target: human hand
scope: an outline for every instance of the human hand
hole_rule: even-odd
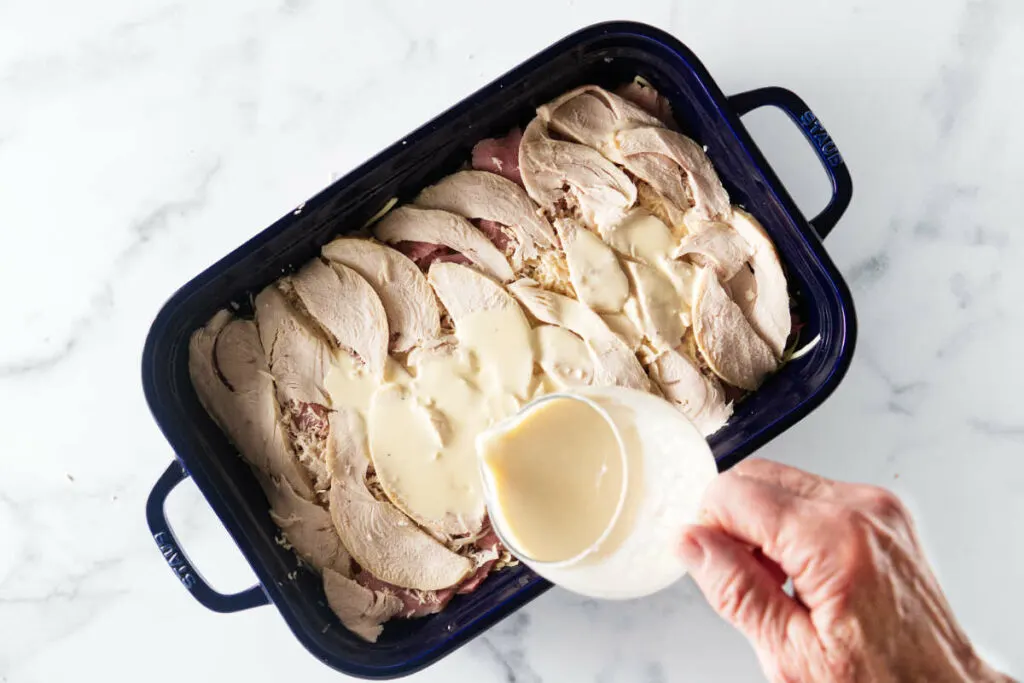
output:
[[[878,487],[837,482],[765,460],[748,459],[716,479],[703,497],[702,524],[685,529],[680,547],[681,556],[712,607],[746,636],[755,649],[765,674],[773,683],[802,681],[846,683],[898,681],[1013,681],[983,663],[956,622],[922,552],[908,512],[892,493]],[[793,579],[793,598],[782,589],[787,577]]]

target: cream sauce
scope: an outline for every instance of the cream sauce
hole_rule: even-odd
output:
[[[331,407],[337,409],[342,407],[355,409],[364,414],[368,410],[372,396],[381,384],[372,376],[360,360],[342,350],[334,354],[324,380],[324,386],[331,399]],[[386,382],[401,381],[408,376],[408,371],[390,356],[385,365],[384,378]]]
[[[532,394],[534,360],[532,330],[519,307],[473,312],[460,318],[456,332],[457,344],[416,355],[413,367],[414,376],[397,377],[381,386],[373,395],[368,407],[368,431],[370,452],[379,481],[391,499],[418,522],[443,529],[476,528],[484,516],[484,505],[475,453],[475,437],[499,421],[515,413]]]
[[[657,268],[638,262],[628,262],[627,267],[635,296],[636,306],[627,309],[627,314],[639,318],[634,322],[658,351],[666,351],[677,347],[685,332],[685,326],[682,317],[682,303],[670,280]]]
[[[623,307],[623,311],[637,328],[642,331],[657,349],[673,348],[672,339],[678,340],[679,327],[685,328],[691,324],[691,313],[696,269],[690,264],[674,259],[673,254],[680,241],[664,222],[645,209],[639,207],[630,211],[619,224],[602,230],[602,237],[612,248],[632,260],[627,266],[632,283],[630,298]]]
[[[630,293],[628,280],[620,265],[614,250],[597,235],[585,228],[574,226],[566,226],[559,229],[566,258],[569,267],[570,279],[578,299],[596,312],[614,313],[621,310]]]
[[[594,546],[610,527],[623,497],[625,476],[621,443],[609,421],[590,404],[574,398],[558,397],[538,402],[508,427],[483,434],[477,443],[485,476],[493,491],[493,500],[505,525],[506,539],[520,555],[542,562],[560,562],[574,558]]]
[[[587,346],[583,339],[564,328],[553,325],[541,325],[533,330],[539,354],[539,362],[545,374],[558,389],[592,384],[594,376],[594,365]]]

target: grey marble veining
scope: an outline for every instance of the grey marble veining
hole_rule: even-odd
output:
[[[1024,175],[1024,135],[1018,125],[1024,79],[1024,5],[1014,0],[823,3],[811,2],[523,2],[515,4],[286,0],[216,3],[165,0],[38,3],[16,0],[0,4],[0,271],[13,294],[0,303],[6,334],[0,336],[0,644],[0,683],[77,681],[83,671],[110,681],[340,679],[303,650],[271,607],[228,616],[209,613],[192,601],[163,563],[143,523],[143,500],[173,455],[147,412],[137,364],[148,325],[164,300],[190,277],[373,153],[559,37],[590,22],[626,16],[670,29],[697,53],[727,93],[777,83],[807,99],[835,138],[854,176],[855,202],[825,245],[855,293],[860,329],[858,352],[845,383],[823,407],[760,453],[832,477],[889,485],[908,501],[954,609],[985,656],[1022,677],[1018,616],[1024,609],[1024,545],[1015,536],[1024,512],[1024,412],[1019,408],[1024,366],[1016,360],[1024,333],[1024,239],[1017,211]],[[641,683],[760,680],[756,658],[740,637],[715,617],[689,581],[656,597],[630,603],[600,603],[553,591],[413,680],[523,683]],[[253,576],[194,487],[185,482],[170,500],[170,515],[200,571],[225,592],[247,587]],[[746,118],[752,133],[808,216],[822,205],[820,170],[787,121],[758,112]]]

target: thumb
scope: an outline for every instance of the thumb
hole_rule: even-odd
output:
[[[785,594],[777,576],[757,558],[749,548],[721,531],[704,526],[690,526],[684,530],[679,552],[690,573],[714,610],[743,634],[759,652],[780,652],[786,648],[787,634],[792,634],[795,626],[809,626],[809,617],[804,607]]]

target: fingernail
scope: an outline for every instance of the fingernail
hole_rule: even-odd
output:
[[[705,554],[705,550],[696,536],[687,532],[683,537],[679,547],[679,554],[685,565],[691,570],[696,569],[701,567],[703,563]]]

